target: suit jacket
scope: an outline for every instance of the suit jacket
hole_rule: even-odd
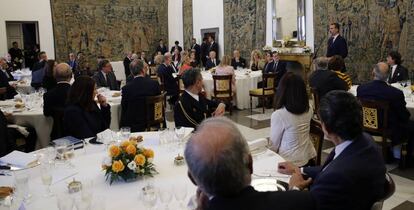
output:
[[[242,190],[239,194],[231,197],[213,197],[208,203],[207,210],[268,210],[272,209],[285,210],[311,210],[316,209],[314,201],[312,197],[308,192],[293,191],[281,192],[283,191],[267,192],[260,192],[256,191],[253,187],[249,186]]]
[[[109,85],[108,83],[104,76],[102,71],[98,71],[93,77],[93,78],[95,81],[97,86],[100,87],[106,87],[110,89],[111,90],[119,90],[118,82],[117,81],[114,73],[113,72],[107,73],[106,77],[109,79]]]
[[[175,45],[171,48],[170,52],[172,55],[175,50],[176,46]],[[180,46],[178,46],[179,53],[180,52],[182,51],[182,47]]]
[[[7,78],[8,81],[14,81],[15,80],[12,74],[11,75],[11,71],[9,70],[10,69],[6,70],[3,72]],[[1,68],[0,71],[3,71]]]
[[[200,55],[201,61],[203,65],[204,66],[205,66],[207,58],[205,57],[209,55],[208,48],[209,50],[209,45],[207,43],[203,42],[200,47]]]
[[[206,118],[210,117],[212,112],[217,108],[218,104],[214,101],[208,99],[200,95],[199,97],[199,101],[195,100],[191,95],[189,95],[185,90],[174,107],[174,120],[176,126],[191,127],[195,128]],[[191,120],[186,117],[181,106],[183,107],[186,113],[191,119]]]
[[[333,43],[333,39],[335,38],[331,37],[329,38],[328,43],[327,52],[326,57],[331,57],[335,55],[339,55],[343,58],[346,58],[348,54],[348,48],[346,40],[340,35],[339,34]]]
[[[15,89],[11,85],[10,87],[9,81],[5,73],[1,70],[0,71],[0,88],[6,88],[6,93],[0,95],[0,100],[12,99],[17,93]]]
[[[401,81],[408,80],[409,78],[408,71],[405,67],[401,65],[397,65],[397,67],[393,75],[391,75],[392,71],[391,67],[390,70],[390,75],[388,81],[389,84],[395,83]]]
[[[54,120],[53,123],[52,131],[50,135],[52,140],[65,136],[63,133],[63,121],[62,117],[65,107],[67,96],[70,89],[70,84],[66,83],[58,83],[56,87],[46,92],[43,96],[44,105],[43,106],[43,114],[46,116],[53,117]]]
[[[220,58],[219,55],[219,47],[217,43],[215,42],[211,43],[213,44],[209,44],[208,51],[208,52],[213,51],[217,52],[216,53],[216,58]]]
[[[41,60],[43,61],[37,62],[33,65],[32,71],[36,71],[42,69],[43,69],[47,62],[46,60]]]
[[[127,126],[130,127],[132,132],[145,131],[146,127],[147,114],[145,97],[150,96],[155,96],[161,94],[159,83],[147,77],[136,77],[130,82],[122,88],[122,96],[121,105],[122,109],[121,118],[121,127]]]
[[[69,60],[67,63],[71,68],[73,71],[76,70],[77,66],[77,60],[76,59],[72,61]]]
[[[159,76],[164,84],[164,88],[166,91],[168,96],[169,95],[178,95],[179,89],[177,82],[177,80],[173,77],[173,73],[175,72],[172,66],[166,66],[165,64],[161,64],[159,67],[157,72]]]
[[[208,70],[217,66],[220,64],[220,60],[218,59],[216,59],[216,63],[215,65],[211,59],[207,59],[206,64],[206,65],[205,69]]]
[[[126,78],[127,77],[131,74],[130,70],[130,66],[129,68],[131,62],[130,58],[126,57],[125,57],[123,62],[125,74]]]
[[[357,91],[357,97],[370,100],[378,100],[390,102],[389,103],[388,126],[391,130],[391,139],[394,144],[399,143],[404,135],[408,132],[406,129],[410,116],[410,112],[407,110],[406,106],[405,97],[402,91],[398,89],[387,84],[386,82],[377,80],[373,80],[365,84],[358,86]]]
[[[311,74],[309,80],[310,87],[317,88],[320,100],[327,92],[334,90],[343,90],[347,91],[349,88],[346,82],[341,79],[337,76],[335,72],[328,70],[317,70]]]
[[[11,152],[12,152],[15,147],[15,143],[11,137],[9,137],[9,134],[7,126],[8,124],[7,120],[5,116],[1,110],[0,111],[0,136],[3,138],[0,138],[0,146],[1,144],[0,151],[0,157],[4,156]]]
[[[195,44],[191,46],[191,49],[194,49],[195,51],[196,60],[199,61],[200,61],[200,57],[201,49],[200,45],[196,44]]]
[[[110,107],[109,103],[106,107],[101,107],[101,110],[96,104],[92,111],[87,111],[83,109],[80,105],[74,104],[70,104],[65,107],[63,121],[65,134],[80,139],[97,136],[97,132],[98,133],[103,131],[109,127],[111,120],[111,116]]]
[[[168,52],[168,50],[166,46],[165,45],[161,47],[159,44],[156,49],[156,52],[161,52],[163,56],[166,52]]]
[[[312,178],[313,182],[310,188],[310,192],[316,200],[317,209],[324,210],[363,210],[370,209],[373,203],[384,196],[384,189],[386,168],[382,157],[375,142],[370,135],[363,133],[356,138],[352,143],[345,148],[339,156],[330,162],[323,170],[321,166],[304,168],[304,173]]]
[[[234,57],[231,61],[231,67],[232,65],[234,69],[235,69],[236,71],[237,67],[246,68],[247,64],[246,66],[246,61],[245,59],[240,57],[239,62],[236,62],[235,58]]]
[[[286,72],[286,63],[283,61],[279,60],[277,64],[277,66],[274,61],[271,62],[266,66],[265,73],[275,73],[276,75],[275,83],[275,87],[277,87],[280,80]]]

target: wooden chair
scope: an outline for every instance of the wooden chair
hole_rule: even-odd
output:
[[[318,115],[317,114],[319,109],[319,105],[320,99],[319,94],[317,88],[313,87],[311,87],[311,92],[313,96],[314,108],[314,115],[315,119],[319,119]]]
[[[156,126],[158,130],[158,126],[165,127],[166,127],[165,120],[165,96],[166,95],[163,94],[156,96],[149,96],[145,98],[146,106],[146,127],[147,131],[151,131],[152,126]]]
[[[252,101],[252,97],[258,97],[263,103],[263,113],[265,112],[265,108],[267,100],[268,99],[270,98],[272,102],[275,94],[275,90],[276,74],[272,73],[264,73],[262,76],[262,80],[263,88],[254,89],[249,91],[250,99],[250,107],[251,113],[253,108]]]
[[[180,96],[185,90],[185,89],[183,81],[181,77],[181,75],[177,75],[177,76],[176,78],[179,89]]]
[[[382,210],[383,204],[385,200],[389,198],[394,194],[395,190],[395,183],[389,173],[386,173],[385,176],[386,182],[385,180],[384,189],[385,195],[381,199],[374,203],[372,207],[371,206],[371,210]]]
[[[316,160],[316,165],[321,165],[321,160],[322,148],[324,139],[324,135],[320,122],[317,121],[313,119],[311,119],[310,128],[310,139],[312,142],[314,146],[317,153]]]
[[[376,143],[378,143],[382,148],[383,158],[386,160],[388,152],[389,152],[392,145],[391,139],[389,139],[391,132],[388,126],[388,117],[389,103],[385,101],[373,100],[368,100],[359,98],[360,103],[361,102],[363,114],[363,127],[365,131],[371,134]],[[405,160],[407,155],[407,141],[403,141],[401,149],[401,160]],[[405,167],[405,163],[402,163],[401,167],[403,168]]]
[[[155,78],[153,79],[157,78],[157,67],[155,66],[149,66],[149,74],[152,79]]]
[[[233,75],[213,75],[213,87],[214,87],[213,91],[212,98],[216,99],[220,101],[223,101],[228,105],[229,109],[230,115],[232,115],[233,104],[232,103],[233,98],[232,81]]]

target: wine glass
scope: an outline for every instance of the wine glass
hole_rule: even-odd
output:
[[[18,197],[22,198],[25,203],[29,202],[31,195],[29,192],[29,184],[28,186],[29,178],[29,174],[23,170],[24,171],[15,171],[14,174],[14,179],[16,187],[16,197]]]
[[[82,182],[81,199],[81,200],[90,204],[92,202],[93,194],[93,181],[91,180],[85,180]]]
[[[177,138],[178,143],[177,146],[178,144],[178,148],[179,150],[182,146],[182,144],[184,139],[185,133],[185,128],[183,127],[176,127],[175,130],[175,134]]]
[[[139,191],[141,192],[140,195],[142,201],[145,207],[146,207],[149,209],[153,209],[157,201],[157,191],[154,186],[150,185],[146,185]]]
[[[74,205],[74,201],[73,198],[69,195],[65,193],[62,193],[57,195],[57,203],[59,210],[72,210]]]
[[[169,209],[169,203],[171,202],[172,198],[172,191],[171,186],[161,186],[159,189],[159,197],[161,202],[164,206],[165,209]]]
[[[63,155],[64,159],[65,160],[66,160],[69,167],[73,168],[74,166],[71,161],[74,157],[75,156],[74,147],[75,147],[74,144],[70,143],[69,143],[66,148],[66,150]]]
[[[188,190],[186,185],[180,184],[178,184],[174,186],[174,194],[176,199],[179,203],[180,207],[180,209],[185,209],[185,207],[184,202],[187,196],[187,194]]]
[[[46,188],[46,192],[45,197],[49,197],[53,196],[53,194],[50,189],[50,185],[52,184],[52,179],[53,179],[52,175],[53,171],[53,165],[50,163],[45,163],[47,164],[42,164],[41,171],[41,179],[44,186],[45,184]]]

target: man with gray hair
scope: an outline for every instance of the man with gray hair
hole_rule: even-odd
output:
[[[157,72],[158,76],[161,80],[164,86],[164,90],[168,93],[165,95],[170,96],[170,99],[167,101],[171,104],[175,104],[179,96],[179,89],[178,84],[174,76],[173,77],[173,73],[176,73],[171,63],[171,54],[167,52],[167,53],[164,54],[162,64],[158,67]]]
[[[122,88],[122,97],[121,104],[122,110],[120,123],[122,127],[126,126],[131,128],[131,131],[134,132],[145,131],[146,127],[147,115],[146,108],[145,97],[152,96],[160,95],[161,93],[160,88],[158,82],[150,79],[146,75],[148,68],[145,62],[139,59],[136,59],[131,62],[130,67],[131,74],[134,76],[134,79]]]
[[[191,137],[186,146],[184,155],[188,166],[188,175],[191,180],[198,188],[197,196],[198,204],[198,209],[211,210],[235,210],[243,209],[247,210],[278,209],[288,209],[292,210],[297,209],[314,209],[314,201],[308,192],[291,191],[285,192],[257,192],[250,184],[253,171],[253,161],[248,148],[247,142],[233,122],[226,118],[222,117],[206,119],[199,127],[195,134]]]
[[[68,93],[71,86],[70,82],[72,78],[72,69],[69,64],[65,63],[61,63],[56,66],[54,70],[53,75],[57,82],[57,85],[52,89],[48,91],[43,95],[44,103],[43,110],[43,114],[48,117],[53,117],[53,124],[52,131],[50,135],[52,141],[53,140],[59,138],[64,137],[63,130],[63,123],[62,119],[63,113],[65,106]]]
[[[399,153],[400,147],[398,144],[402,143],[401,140],[409,138],[409,149],[408,154],[413,154],[413,140],[414,122],[410,120],[410,112],[407,110],[406,105],[405,97],[402,91],[394,87],[387,84],[387,80],[390,74],[389,67],[386,63],[381,62],[373,66],[373,81],[358,86],[357,91],[357,97],[363,99],[382,101],[385,101],[389,103],[388,126],[391,130],[391,134],[390,138],[392,142],[392,145],[397,145],[393,150],[396,151],[393,156],[398,159],[400,155]]]
[[[333,90],[343,90],[348,91],[349,87],[346,82],[339,78],[335,72],[328,70],[329,59],[325,57],[320,57],[316,59],[315,59],[314,63],[315,71],[310,75],[309,79],[309,83],[312,88],[316,89],[317,92],[319,96],[319,98],[321,98],[327,93]]]
[[[10,99],[14,97],[17,94],[16,89],[16,84],[10,85],[6,68],[7,68],[7,62],[5,58],[1,57],[0,58],[0,100]]]

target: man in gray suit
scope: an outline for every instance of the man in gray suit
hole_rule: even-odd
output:
[[[93,78],[95,81],[98,88],[102,87],[106,87],[110,89],[111,90],[119,90],[119,86],[114,73],[113,72],[112,67],[109,61],[105,59],[98,63],[98,71],[93,77]]]

